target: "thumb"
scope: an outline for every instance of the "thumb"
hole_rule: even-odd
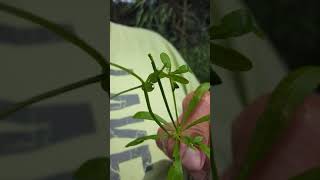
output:
[[[195,148],[196,149],[193,149],[182,143],[181,143],[180,147],[180,151],[182,163],[186,169],[193,171],[199,171],[203,168],[206,161],[206,155],[202,152]]]

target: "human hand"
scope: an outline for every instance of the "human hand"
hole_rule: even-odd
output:
[[[195,150],[188,148],[186,144],[182,143],[180,145],[180,153],[183,167],[188,170],[188,173],[196,180],[205,180],[209,179],[208,174],[210,170],[210,161],[203,152],[197,149]],[[203,96],[201,100],[190,116],[187,120],[185,124],[189,124],[191,122],[205,115],[210,114],[210,92],[206,92]],[[203,136],[203,144],[209,145],[210,139],[210,127],[209,122],[205,122],[196,125],[184,131],[182,135],[186,135],[194,137],[197,136]],[[171,138],[161,138],[155,142],[158,146],[168,157],[172,158],[173,147],[174,145],[174,140]],[[182,103],[183,111],[185,111],[191,99],[192,99],[193,93],[189,93],[185,98]],[[164,133],[160,127],[158,133],[159,137],[163,137]],[[182,119],[182,115],[180,115],[178,121],[180,123]],[[173,126],[171,123],[169,126]]]
[[[309,169],[320,166],[320,145],[319,141],[320,135],[320,95],[311,95],[305,99],[303,104],[298,108],[293,115],[290,126],[285,131],[277,143],[273,146],[271,150],[263,160],[258,162],[253,173],[250,178],[253,180],[284,180],[297,175]],[[245,156],[251,136],[255,127],[257,120],[264,110],[269,96],[264,96],[259,98],[245,109],[234,122],[232,129],[233,163],[229,169],[224,174],[222,180],[232,180],[239,171],[241,163],[244,161]]]

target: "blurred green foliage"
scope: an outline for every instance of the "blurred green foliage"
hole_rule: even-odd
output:
[[[132,3],[117,1],[113,1],[111,9],[111,21],[122,24],[150,29],[159,33],[173,44],[179,51],[197,77],[200,82],[210,82],[210,76],[209,63],[210,55],[209,39],[208,29],[210,22],[210,1],[208,0],[197,1],[185,0],[138,0]]]

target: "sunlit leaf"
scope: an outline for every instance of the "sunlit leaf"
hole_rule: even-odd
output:
[[[183,65],[181,66],[176,70],[173,72],[171,73],[176,74],[180,74],[190,72],[190,67],[186,65]]]
[[[318,168],[313,168],[306,171],[294,177],[288,179],[291,180],[319,180],[320,178],[320,167],[316,167]]]
[[[204,138],[201,136],[198,136],[194,137],[192,142],[195,144],[198,144],[202,142]]]
[[[253,15],[247,10],[243,9],[239,9],[231,12],[223,17],[219,25],[215,26],[212,26],[210,30],[210,35],[212,39],[224,39],[232,37],[236,37],[244,35],[251,32],[256,33],[259,37],[263,37],[263,33],[262,32],[255,21]]]
[[[320,83],[320,67],[304,67],[293,72],[289,73],[289,75],[283,79],[272,93],[265,110],[257,122],[255,131],[254,131],[245,160],[242,165],[242,168],[239,175],[239,180],[243,180],[247,179],[253,170],[257,162],[264,158],[266,154],[272,147],[277,140],[287,128],[291,122],[293,112],[295,112],[297,107],[303,103],[305,97],[311,94],[316,88]]]
[[[91,179],[98,180],[105,180],[109,178],[109,175],[107,174],[107,170],[109,167],[108,162],[109,164],[109,159],[108,159],[105,157],[101,157],[93,159],[87,161],[78,168],[73,175],[75,180],[93,180]]]
[[[159,78],[165,78],[163,77],[170,78],[172,81],[177,82],[183,84],[188,84],[189,82],[187,79],[182,76],[171,73],[169,74],[163,72],[159,72]]]
[[[173,81],[183,84],[188,84],[189,82],[187,79],[181,76],[173,74],[169,74],[169,79],[170,77]]]
[[[149,139],[154,140],[155,140],[159,137],[156,135],[148,135],[150,136],[145,136],[137,138],[129,143],[124,147],[128,147],[133,146],[140,144],[146,140],[151,140]]]
[[[141,112],[137,112],[133,117],[133,118],[138,119],[153,120],[154,120],[150,113],[146,111],[139,111]],[[162,123],[165,124],[167,123],[163,118],[158,115],[154,113],[153,113],[157,119],[158,120]]]
[[[220,45],[212,43],[211,45],[210,43],[211,63],[232,71],[247,71],[251,69],[252,68],[252,64],[250,60],[246,57],[238,52],[232,49],[224,47]]]
[[[160,54],[160,58],[162,62],[165,66],[167,68],[171,68],[171,65],[170,58],[167,54],[163,52],[163,53]]]
[[[195,91],[192,98],[189,103],[187,108],[183,116],[183,118],[182,123],[186,122],[190,115],[194,110],[200,101],[202,97],[210,88],[210,84],[208,83],[203,83],[202,85],[201,83]]]

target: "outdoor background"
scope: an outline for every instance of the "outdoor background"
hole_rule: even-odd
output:
[[[175,46],[192,69],[199,81],[204,82],[210,82],[209,73],[209,60],[210,56],[209,47],[209,36],[207,32],[210,22],[210,1],[208,0],[195,1],[187,0],[113,0],[111,3],[111,21],[122,24],[150,29],[160,34]]]

